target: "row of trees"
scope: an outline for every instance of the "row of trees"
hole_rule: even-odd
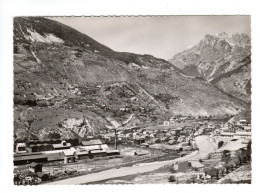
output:
[[[231,152],[228,150],[224,150],[221,157],[221,161],[225,163],[220,167],[216,168],[215,167],[207,168],[204,169],[205,175],[209,175],[211,177],[211,181],[214,178],[218,179],[222,177],[226,174],[230,173],[232,171],[236,168],[248,162],[249,161],[251,161],[251,140],[248,144],[246,149],[242,148],[241,148],[235,152],[235,156],[233,157],[231,157]],[[200,183],[202,180],[202,176],[199,176],[200,178],[201,179],[197,179],[196,177],[193,177],[187,180],[185,183]],[[168,179],[171,182],[177,181],[175,180],[177,179],[171,176],[172,177]],[[225,183],[231,183],[231,181],[225,181]]]
[[[231,157],[231,152],[228,150],[224,150],[222,153],[221,157],[221,161],[225,163],[221,166],[223,167],[216,168],[212,167],[213,168],[206,168],[204,171],[206,175],[210,175],[212,179],[213,178],[215,177],[218,179],[224,175],[225,174],[227,174],[235,169],[235,168],[240,166],[249,161],[251,161],[251,140],[248,144],[246,149],[242,148],[241,148],[235,152],[235,156],[233,157]]]
[[[225,162],[227,164],[231,162],[233,160],[238,160],[240,165],[241,164],[244,163],[248,161],[251,161],[251,140],[248,144],[246,149],[242,148],[241,148],[235,152],[235,157],[231,158],[231,152],[228,150],[224,150],[221,157],[221,161]]]

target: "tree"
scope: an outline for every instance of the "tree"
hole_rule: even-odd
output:
[[[169,182],[175,182],[176,181],[176,177],[174,176],[170,176],[168,179]]]
[[[195,183],[196,181],[196,175],[192,175],[191,178],[192,183]]]
[[[222,147],[224,143],[224,141],[219,141],[218,144],[218,148]]]
[[[211,176],[211,178],[212,180],[214,176],[215,177],[218,179],[219,178],[218,174],[219,176],[219,172],[218,169],[217,169],[213,167],[212,167],[208,170],[207,174]]]
[[[241,164],[243,160],[243,158],[242,154],[240,150],[236,150],[235,153],[236,158],[239,160],[239,164]]]
[[[238,150],[240,151],[240,155],[242,159],[242,162],[247,162],[248,158],[247,155],[247,151],[245,149],[241,148]]]
[[[13,137],[15,141],[17,139],[17,135],[14,131]]]
[[[191,140],[189,140],[188,143],[189,146],[191,146]]]
[[[49,133],[48,134],[48,138],[51,139],[60,139],[61,137],[61,135],[59,133],[55,132],[51,132]]]
[[[247,145],[247,151],[246,149],[247,158],[250,162],[251,158],[251,140]]]
[[[228,163],[231,159],[231,154],[229,150],[224,150],[221,157],[221,161],[226,162],[224,163]]]
[[[204,168],[205,177],[206,176],[209,174],[210,168]]]

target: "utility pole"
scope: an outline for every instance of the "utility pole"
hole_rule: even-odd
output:
[[[117,131],[118,130],[114,129],[115,135],[115,149],[117,149],[117,137],[116,133]]]

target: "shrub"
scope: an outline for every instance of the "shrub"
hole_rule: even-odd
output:
[[[59,133],[55,132],[51,132],[49,133],[48,134],[48,138],[51,139],[60,139],[61,137],[61,135]]]
[[[174,176],[170,176],[168,179],[169,182],[175,182],[176,181],[176,177]]]
[[[221,161],[226,162],[224,163],[228,163],[231,159],[231,154],[229,150],[224,150],[222,153],[221,157]]]
[[[218,144],[218,148],[222,147],[224,143],[224,141],[219,141]]]

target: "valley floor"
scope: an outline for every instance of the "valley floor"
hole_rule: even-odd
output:
[[[112,169],[96,173],[89,174],[81,176],[69,178],[70,179],[61,180],[53,182],[47,183],[48,185],[63,184],[86,184],[95,182],[104,181],[115,178],[120,178],[125,176],[142,174],[143,173],[151,172],[160,168],[169,166],[177,162],[187,161],[192,160],[198,160],[205,157],[207,154],[214,150],[214,146],[212,142],[209,140],[209,136],[205,135],[206,136],[199,136],[196,138],[196,142],[198,146],[199,150],[200,151],[195,151],[188,155],[173,160],[163,161],[148,163],[143,163],[139,164],[129,167],[125,167],[116,169]],[[160,182],[164,184],[164,181],[168,179],[167,176],[165,176],[160,178],[164,180]],[[145,183],[154,183],[152,182],[140,180],[140,182]],[[139,182],[134,182],[137,183]]]

